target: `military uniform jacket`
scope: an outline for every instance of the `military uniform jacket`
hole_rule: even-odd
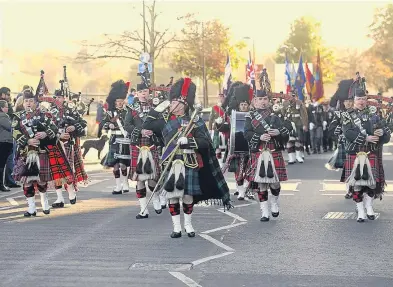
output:
[[[299,100],[295,100],[297,101],[285,101],[283,104],[283,108],[285,112],[285,118],[292,122],[298,127],[308,126],[308,121],[309,123],[308,117],[307,110],[304,104],[304,103]]]
[[[155,135],[149,138],[143,138],[143,144],[141,142],[142,134],[141,134],[143,123],[146,119],[149,112],[152,108],[151,104],[147,102],[142,102],[138,101],[131,105],[127,107],[129,108],[124,121],[124,128],[130,136],[132,146],[133,145],[150,145],[162,146],[162,144],[158,137]]]
[[[385,126],[383,127],[378,127],[379,122],[374,122],[373,115],[368,112],[368,109],[360,110],[353,109],[348,111],[341,114],[342,120],[342,127],[343,133],[347,142],[346,151],[349,154],[355,154],[360,151],[375,151],[383,147],[381,146],[389,141],[391,136],[391,132],[389,128]],[[379,142],[376,144],[370,143],[365,140],[368,135],[373,135],[375,130],[379,128],[383,128],[384,134],[379,137]]]
[[[273,143],[276,150],[283,150],[284,148],[285,139],[289,134],[290,132],[287,127],[285,127],[279,117],[275,115],[263,110],[261,111],[255,110],[246,115],[246,120],[244,130],[244,136],[248,143],[251,152],[259,152],[260,144],[263,143],[260,138],[263,134],[267,133],[269,128],[272,129],[277,129],[281,132],[279,135],[271,138],[271,142]]]
[[[229,118],[221,107],[217,105],[216,105],[212,107],[212,110],[210,116],[208,126],[210,131],[211,130],[218,130],[218,131],[223,133],[228,134],[230,129],[230,122]],[[219,125],[215,123],[215,120],[220,117],[223,119],[223,123]]]
[[[115,128],[111,131],[111,137],[109,141],[109,144],[114,144],[116,138],[124,138],[124,136],[119,127],[117,120],[118,119],[123,128],[124,128],[127,111],[126,109],[116,109],[112,111],[107,111],[103,120],[103,129],[107,130],[108,131],[110,129],[108,125],[113,124]]]
[[[13,132],[13,136],[16,141],[19,153],[21,154],[25,152],[28,145],[27,143],[29,139],[33,138],[37,132],[46,132],[47,137],[41,140],[40,141],[40,148],[44,150],[47,145],[55,145],[57,142],[57,138],[58,128],[52,120],[52,114],[42,112],[39,108],[29,114],[25,111],[14,113],[12,124]]]

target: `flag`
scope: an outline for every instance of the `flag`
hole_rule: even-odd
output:
[[[251,53],[249,50],[249,59],[247,65],[247,71],[246,76],[247,84],[249,84],[252,90],[254,95],[256,94],[255,76],[254,66],[254,62],[251,59]]]
[[[323,100],[324,96],[323,77],[321,68],[320,53],[318,49],[317,60],[317,62],[314,77],[315,77],[315,81],[313,89],[313,99],[320,102]]]
[[[304,99],[303,89],[306,81],[306,79],[303,66],[302,53],[300,56],[298,69],[296,77],[295,87],[296,87],[299,99],[299,100],[303,101]]]
[[[36,94],[35,96],[38,100],[38,98],[48,94],[49,93],[48,89],[44,80],[44,71],[41,71],[39,84],[38,85],[36,90]]]
[[[295,87],[296,77],[297,75],[294,62],[292,59],[290,74],[291,78],[290,76],[291,82],[291,87]]]
[[[305,62],[306,74],[306,88],[308,93],[310,97],[310,100],[312,97],[312,93],[315,81],[314,77],[310,70],[309,69],[307,62]]]
[[[223,91],[224,95],[226,95],[229,88],[232,82],[232,71],[230,59],[229,54],[227,54],[227,62],[226,62],[224,78],[223,85]]]
[[[286,90],[286,94],[289,94],[291,90],[291,71],[288,60],[288,59],[286,54],[285,63],[285,78]]]

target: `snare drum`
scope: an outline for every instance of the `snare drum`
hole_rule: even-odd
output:
[[[124,159],[128,160],[131,159],[130,148],[131,141],[129,138],[125,138],[117,137],[115,140],[114,144],[116,145],[116,151],[114,154],[114,158],[117,159]]]
[[[229,150],[229,154],[241,153],[248,152],[249,150],[248,143],[244,137],[245,117],[248,113],[249,112],[244,112],[232,111],[231,118],[231,128],[230,133]]]

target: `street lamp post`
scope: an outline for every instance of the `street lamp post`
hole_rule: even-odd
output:
[[[145,9],[145,2],[144,0],[142,1],[143,5],[143,40],[144,52],[146,52],[146,30]]]
[[[255,42],[253,38],[246,36],[248,37],[243,37],[243,39],[250,40],[252,41],[253,58],[254,61],[256,61],[255,54]]]

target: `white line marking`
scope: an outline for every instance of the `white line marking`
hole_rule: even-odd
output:
[[[8,193],[5,195],[0,196],[0,198],[5,198],[9,196],[10,195],[12,195],[23,191],[21,190],[19,190],[14,192]]]
[[[250,203],[246,204],[234,205],[235,208],[243,207],[252,205],[252,203]]]
[[[194,265],[192,266],[196,266],[198,265],[209,261],[215,259],[223,257],[234,253],[235,252],[225,252],[217,255],[215,255],[199,259],[192,262],[190,262]]]
[[[235,214],[228,211],[225,211],[221,209],[217,209],[218,211],[227,215],[238,220],[242,222],[245,222],[248,221],[239,216]]]
[[[222,248],[227,251],[231,251],[233,252],[236,251],[232,248],[226,245],[210,236],[205,234],[199,234],[201,237]]]
[[[282,196],[293,196],[296,194],[284,193],[280,194],[282,193],[279,194]],[[296,189],[295,191],[297,191]]]
[[[345,196],[346,193],[330,193],[332,194],[327,193],[323,193],[320,195],[327,196]],[[393,194],[384,194],[383,197],[393,197]]]
[[[6,198],[6,200],[10,202],[11,205],[15,206],[19,206],[19,203],[13,198]]]
[[[200,285],[190,278],[186,276],[182,273],[178,272],[169,272],[170,274],[176,278],[181,281],[185,284],[190,287],[203,287]]]
[[[209,230],[202,232],[202,234],[207,234],[215,232],[220,230],[227,229],[228,229],[242,225],[248,223],[246,222],[238,222],[240,223],[232,224],[224,226]]]
[[[7,206],[5,207],[0,207],[0,210],[5,210],[10,209],[15,207],[13,206]],[[2,217],[0,220],[3,219]]]

